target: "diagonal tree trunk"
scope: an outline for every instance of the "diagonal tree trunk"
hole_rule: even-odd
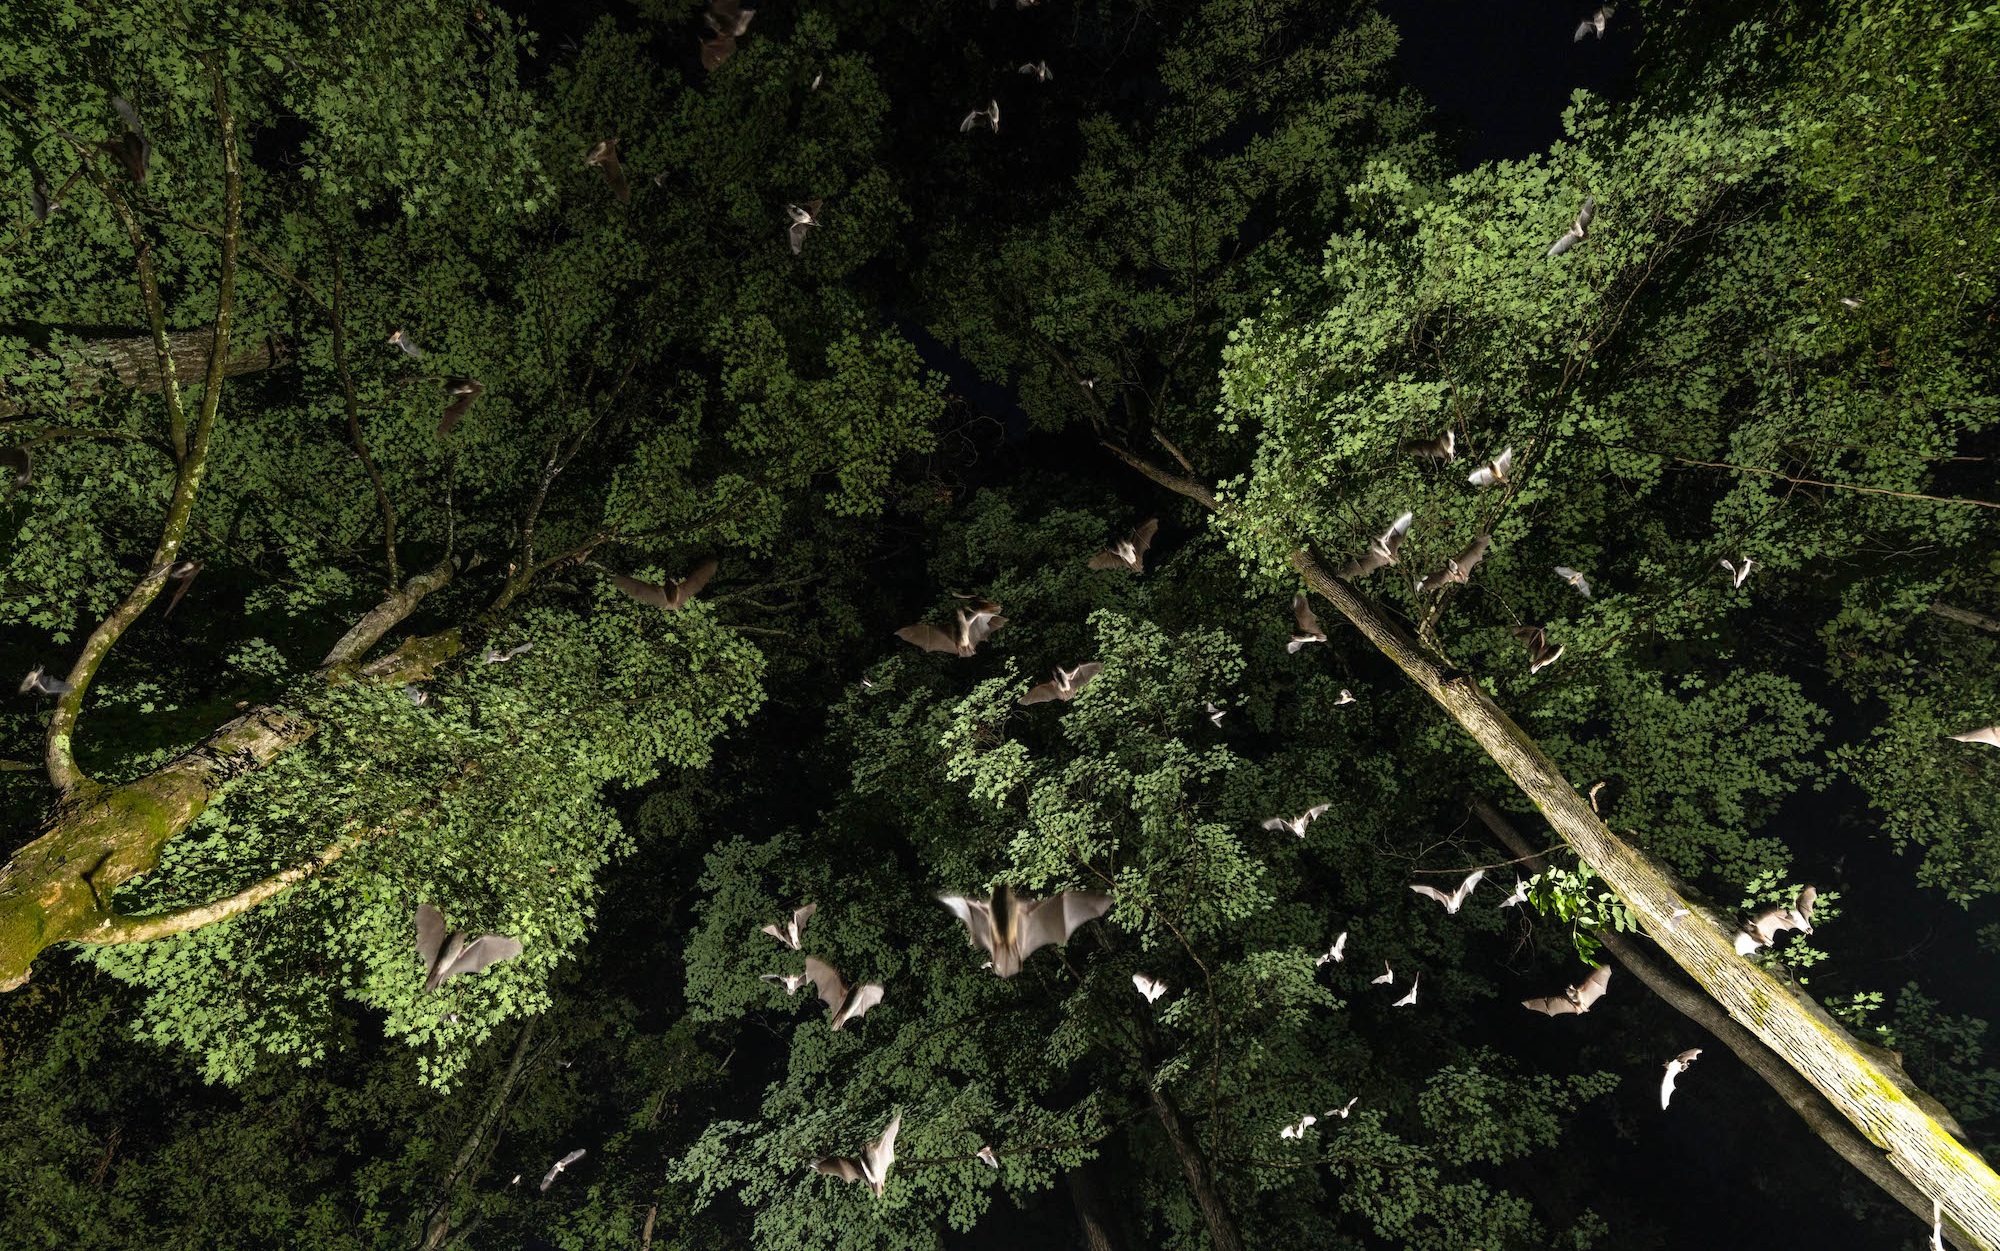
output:
[[[1113,1233],[1114,1221],[1093,1160],[1068,1171],[1066,1178],[1086,1251],[1118,1251],[1119,1245]]]
[[[1180,1165],[1204,1221],[1213,1251],[1243,1251],[1243,1244],[1234,1221],[1214,1183],[1212,1172],[1198,1145],[1190,1135],[1173,1099],[1165,1090],[1153,1086],[1149,1093],[1155,1115],[1166,1134],[1170,1146]]]
[[[84,402],[114,384],[150,393],[162,390],[155,340],[148,334],[130,337],[92,340],[83,347],[83,361],[70,372],[70,387],[78,402]],[[213,342],[212,327],[170,332],[167,338],[177,377],[200,378],[207,374]],[[226,377],[264,370],[285,359],[285,345],[280,339],[268,338],[245,344],[231,344],[220,373]],[[23,404],[11,397],[0,386],[0,419],[17,416],[25,411]]]
[[[1735,952],[1728,925],[1696,901],[1684,900],[1673,877],[1607,828],[1535,740],[1508,717],[1470,676],[1454,669],[1423,647],[1366,597],[1335,577],[1307,550],[1294,551],[1290,562],[1310,588],[1324,598],[1478,743],[1538,809],[1561,838],[1611,889],[1678,965],[1721,1007],[1822,1094],[1923,1193],[1939,1201],[1973,1246],[1985,1251],[2000,1251],[2000,1177],[1979,1155],[1967,1148],[1925,1104],[1937,1106],[1902,1073],[1869,1053],[1814,1001]],[[1216,511],[1224,511],[1213,491],[1199,482],[1167,472],[1122,448],[1106,444],[1113,454],[1153,481]],[[1676,926],[1666,923],[1676,906],[1691,910]]]

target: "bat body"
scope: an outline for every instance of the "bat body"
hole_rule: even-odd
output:
[[[15,493],[29,486],[32,480],[33,455],[31,449],[25,446],[0,446],[0,467],[9,471],[7,499],[10,504]]]
[[[1760,910],[1744,922],[1734,941],[1737,954],[1749,955],[1772,944],[1778,934],[1786,930],[1797,930],[1810,935],[1813,931],[1811,917],[1817,893],[1816,888],[1809,884],[1799,889],[1791,906],[1777,905]]]
[[[1344,961],[1344,950],[1349,934],[1343,930],[1338,936],[1328,951],[1317,958],[1315,962],[1316,968],[1330,962],[1337,963]]]
[[[1507,483],[1512,470],[1513,454],[1511,447],[1504,449],[1498,456],[1474,469],[1468,476],[1468,482],[1477,487]]]
[[[38,665],[30,671],[19,687],[20,694],[59,695],[68,693],[74,689],[70,682],[47,675],[43,667]]]
[[[621,203],[629,203],[631,196],[630,187],[622,168],[622,163],[618,151],[619,140],[615,137],[598,140],[588,150],[585,159],[586,165],[597,168],[608,188]]]
[[[799,950],[801,945],[801,933],[817,909],[817,904],[807,904],[794,910],[790,919],[783,928],[775,924],[768,924],[761,927],[760,932],[769,935],[791,950]]]
[[[884,1191],[887,1174],[894,1162],[894,1143],[901,1127],[899,1112],[877,1138],[864,1149],[859,1159],[826,1157],[815,1160],[811,1166],[814,1171],[838,1177],[844,1180],[864,1182],[878,1199]]]
[[[1568,567],[1557,565],[1554,570],[1560,578],[1577,590],[1584,598],[1589,599],[1592,594],[1591,587],[1585,575],[1579,571]]]
[[[1436,438],[1412,444],[1409,449],[1412,454],[1421,458],[1438,460],[1447,463],[1455,458],[1455,432],[1448,428],[1444,433]]]
[[[949,630],[927,623],[918,623],[895,631],[897,637],[925,651],[950,653],[962,657],[971,657],[980,644],[1005,623],[1005,618],[998,613],[998,605],[987,601],[980,601],[970,610],[962,608],[955,610],[955,627]]]
[[[1675,1090],[1676,1077],[1688,1069],[1701,1054],[1701,1048],[1690,1048],[1664,1063],[1664,1073],[1660,1088],[1660,1099],[1662,1110],[1666,1109]]]
[[[447,932],[445,919],[435,907],[426,903],[416,908],[415,919],[417,950],[426,968],[425,992],[430,993],[455,976],[479,972],[493,964],[515,958],[523,952],[522,943],[512,938],[494,934],[472,935],[462,931]]]
[[[1986,727],[1951,736],[1956,741],[2000,747],[2000,724]]]
[[[1568,987],[1559,995],[1522,1000],[1524,1007],[1550,1016],[1587,1013],[1606,992],[1611,974],[1610,966],[1595,966],[1590,974],[1578,984]]]
[[[1413,513],[1405,512],[1396,518],[1388,529],[1371,540],[1368,549],[1360,556],[1344,565],[1338,572],[1340,577],[1350,580],[1367,575],[1387,565],[1396,564],[1398,550],[1413,520]]]
[[[939,898],[966,925],[970,944],[990,952],[994,973],[1005,980],[1017,974],[1030,954],[1049,944],[1064,945],[1078,927],[1107,913],[1114,902],[1109,894],[1086,891],[1067,891],[1039,900],[1015,894],[1003,885],[988,901],[948,895]]]
[[[386,341],[412,358],[421,359],[424,354],[422,350],[410,336],[401,329],[395,329]]]
[[[1418,593],[1453,583],[1463,584],[1467,582],[1472,571],[1483,559],[1490,545],[1491,535],[1481,534],[1475,537],[1470,544],[1456,555],[1448,559],[1443,567],[1419,580],[1416,587]]]
[[[1328,803],[1321,803],[1294,817],[1273,816],[1261,822],[1261,828],[1268,830],[1282,830],[1290,832],[1296,837],[1303,839],[1310,824],[1331,807]]]
[[[718,561],[710,559],[698,565],[683,578],[671,581],[669,586],[662,587],[623,575],[612,573],[611,578],[618,589],[638,601],[667,611],[676,611],[683,607],[704,589],[717,571]]]
[[[1594,198],[1588,196],[1572,224],[1550,247],[1544,256],[1550,258],[1562,256],[1587,237],[1589,227],[1593,220],[1596,208]]]
[[[996,100],[989,100],[989,105],[983,109],[975,109],[966,115],[960,126],[960,133],[970,133],[977,125],[986,125],[997,135],[1000,123],[1000,108]]]
[[[547,1172],[540,1183],[540,1190],[545,1193],[564,1170],[579,1160],[586,1154],[586,1150],[580,1148],[570,1152],[556,1161]]]
[[[1420,985],[1421,975],[1420,973],[1414,977],[1409,992],[1402,998],[1392,1004],[1393,1007],[1415,1006],[1418,998],[1418,989]]]
[[[1370,985],[1393,985],[1394,977],[1392,968],[1385,959],[1385,973],[1371,979]]]
[[[1135,989],[1150,1003],[1154,1003],[1165,994],[1168,988],[1165,983],[1142,974],[1134,974],[1132,979]]]
[[[1295,654],[1302,646],[1326,642],[1327,637],[1303,592],[1297,592],[1292,605],[1296,628],[1287,645],[1288,654]]]
[[[1018,69],[1018,73],[1026,75],[1033,75],[1038,83],[1045,83],[1051,80],[1053,75],[1046,61],[1022,64]]]
[[[1544,626],[1522,626],[1513,629],[1512,634],[1526,646],[1529,652],[1530,674],[1535,674],[1560,658],[1564,649],[1562,644],[1551,648],[1547,643]]]
[[[198,560],[183,560],[171,565],[166,576],[178,583],[163,614],[163,618],[170,617],[204,565]]]
[[[1743,556],[1740,565],[1726,558],[1720,559],[1719,564],[1732,575],[1732,588],[1740,588],[1750,575],[1757,562],[1751,557]]]
[[[1103,666],[1097,662],[1089,662],[1067,670],[1055,667],[1053,680],[1035,686],[1018,699],[1021,705],[1031,705],[1054,700],[1068,702],[1097,676]]]
[[[1149,518],[1138,526],[1126,537],[1116,541],[1090,558],[1087,566],[1094,570],[1122,568],[1136,574],[1144,572],[1144,557],[1158,529],[1158,518]]]
[[[788,204],[786,208],[788,219],[788,240],[793,255],[800,255],[806,233],[819,225],[817,217],[822,205],[822,199],[813,199],[801,204]]]
[[[451,378],[446,381],[446,394],[454,398],[444,411],[435,430],[434,437],[440,438],[446,437],[465,414],[485,388],[478,380],[463,378]]]
[[[1455,915],[1483,878],[1485,870],[1479,869],[1470,873],[1455,890],[1448,894],[1427,884],[1411,884],[1409,889],[1416,893],[1434,899],[1443,905],[1449,915]]]
[[[860,1018],[883,1000],[884,988],[878,983],[869,983],[849,986],[834,967],[817,957],[807,956],[805,962],[805,978],[814,983],[818,997],[828,1005],[831,1030],[838,1032],[851,1020]]]
[[[1573,43],[1580,42],[1587,34],[1594,33],[1601,40],[1613,11],[1613,6],[1607,5],[1599,7],[1576,27],[1573,37]]]

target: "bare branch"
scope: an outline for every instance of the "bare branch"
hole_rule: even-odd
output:
[[[110,945],[149,941],[185,933],[228,919],[257,906],[336,861],[359,842],[356,838],[347,838],[332,843],[307,862],[268,877],[228,897],[209,903],[141,917],[114,914],[101,921],[96,928],[76,935],[74,941],[92,945]]]
[[[389,587],[393,589],[400,579],[396,538],[397,516],[381,475],[370,453],[361,430],[355,387],[347,364],[343,314],[344,284],[338,245],[330,242],[334,271],[333,303],[329,311],[332,330],[332,348],[338,374],[341,382],[350,438],[370,478],[385,525],[385,548]]]

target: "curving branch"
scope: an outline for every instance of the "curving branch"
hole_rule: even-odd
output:
[[[1990,632],[2000,633],[2000,620],[1980,613],[1957,607],[1938,600],[1929,605],[1929,612],[1952,621]]]
[[[365,615],[333,645],[321,663],[322,670],[332,670],[356,663],[392,629],[410,615],[424,598],[450,581],[456,570],[453,562],[447,557],[425,572],[414,576],[398,590],[393,591]]]
[[[145,916],[109,915],[94,928],[74,936],[73,941],[91,945],[113,945],[154,940],[199,929],[245,912],[272,898],[334,862],[359,843],[351,837],[329,845],[309,861],[259,881],[229,897],[208,903]]]

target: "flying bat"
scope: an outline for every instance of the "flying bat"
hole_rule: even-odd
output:
[[[101,146],[123,165],[132,183],[141,184],[146,181],[149,170],[151,143],[133,108],[122,96],[112,96],[110,102],[126,126],[126,134]]]
[[[1150,1003],[1154,1003],[1169,990],[1165,983],[1142,974],[1134,974],[1132,980],[1136,990]]]
[[[1511,447],[1506,447],[1498,456],[1474,469],[1468,476],[1467,481],[1477,487],[1507,483],[1512,470],[1513,460],[1513,452]]]
[[[62,203],[54,198],[54,194],[50,189],[45,175],[39,167],[30,162],[30,205],[32,214],[38,223],[45,222],[50,215],[62,207]]]
[[[1702,1053],[1700,1048],[1691,1048],[1681,1053],[1664,1063],[1664,1074],[1660,1088],[1660,1098],[1662,1110],[1666,1109],[1675,1090],[1676,1077],[1687,1070]]]
[[[864,1182],[878,1199],[883,1192],[887,1174],[894,1162],[894,1143],[900,1128],[900,1113],[897,1113],[878,1137],[863,1150],[860,1159],[825,1157],[815,1160],[811,1166],[814,1171],[835,1176],[844,1180]]]
[[[30,671],[19,687],[19,694],[60,695],[68,693],[74,689],[72,683],[45,674],[43,666],[38,665]]]
[[[412,358],[421,359],[424,354],[422,350],[412,338],[402,329],[395,329],[386,341]]]
[[[1744,556],[1741,560],[1740,566],[1727,558],[1720,559],[1719,564],[1732,575],[1734,588],[1740,588],[1750,575],[1757,562],[1752,557]]]
[[[1327,1111],[1324,1115],[1328,1117],[1338,1116],[1342,1119],[1347,1119],[1358,1102],[1358,1096],[1354,1096],[1344,1105],[1340,1108]]]
[[[1612,971],[1608,965],[1594,966],[1591,973],[1578,984],[1568,987],[1559,995],[1522,1000],[1524,1007],[1547,1015],[1580,1014],[1589,1012],[1594,1004],[1605,994]]]
[[[1117,540],[1091,557],[1087,564],[1090,569],[1099,570],[1122,568],[1135,574],[1143,573],[1145,555],[1158,529],[1159,522],[1157,517],[1148,519],[1133,529],[1127,537]]]
[[[813,199],[800,204],[787,204],[786,209],[788,220],[788,239],[793,255],[799,255],[807,232],[819,226],[817,216],[822,206],[822,199]]]
[[[430,695],[426,690],[412,685],[406,684],[399,688],[404,697],[415,706],[422,707],[430,701]]]
[[[586,1154],[586,1150],[580,1148],[570,1152],[559,1159],[551,1166],[540,1183],[540,1190],[545,1193],[560,1174]]]
[[[1512,629],[1513,636],[1525,644],[1529,652],[1530,674],[1534,674],[1558,660],[1564,649],[1563,644],[1550,648],[1546,639],[1544,626],[1523,626]]]
[[[805,958],[805,977],[814,983],[818,997],[828,1005],[831,1030],[838,1032],[851,1020],[860,1018],[883,1000],[884,989],[879,983],[866,983],[850,987],[833,966],[813,955]]]
[[[1227,711],[1210,701],[1205,703],[1204,710],[1212,725],[1219,728]]]
[[[955,627],[949,630],[927,623],[918,623],[896,630],[896,636],[928,652],[947,652],[962,657],[971,657],[981,643],[1005,623],[1005,618],[997,613],[998,605],[985,600],[970,610],[962,608],[955,610]]]
[[[704,589],[717,571],[718,562],[712,558],[698,565],[683,578],[670,581],[670,585],[663,587],[615,573],[611,573],[611,579],[618,589],[638,601],[667,611],[678,611]]]
[[[734,38],[739,38],[745,34],[757,10],[743,7],[740,0],[712,0],[703,18],[713,31]]]
[[[1434,899],[1442,904],[1449,915],[1455,915],[1467,898],[1471,895],[1484,874],[1483,868],[1471,872],[1454,891],[1448,894],[1427,884],[1410,884],[1409,889],[1416,893]]]
[[[818,906],[814,903],[805,905],[795,909],[788,923],[782,928],[776,924],[768,924],[761,927],[760,932],[769,935],[791,950],[800,950],[801,934],[807,923],[816,912]]]
[[[1525,880],[1517,880],[1512,892],[1498,907],[1503,908],[1516,906],[1527,902],[1529,891],[1529,883]]]
[[[1296,1122],[1280,1129],[1279,1134],[1280,1139],[1301,1139],[1309,1128],[1316,1123],[1318,1118],[1310,1114],[1305,1114]]]
[[[448,378],[445,387],[446,394],[454,398],[444,411],[435,430],[434,437],[441,438],[447,436],[463,416],[468,412],[474,401],[485,389],[482,383],[472,379],[462,378]]]
[[[26,446],[0,446],[0,466],[10,471],[7,501],[11,503],[14,493],[31,485],[33,456],[31,449]]]
[[[496,647],[489,647],[482,656],[482,663],[489,665],[508,662],[532,650],[533,643],[529,640],[504,651]]]
[[[803,974],[780,974],[768,973],[760,975],[760,980],[770,981],[783,987],[788,996],[796,995],[801,988],[812,980],[810,976]]]
[[[1292,607],[1296,628],[1287,645],[1288,654],[1295,654],[1302,647],[1310,644],[1326,642],[1327,637],[1304,592],[1297,592]]]
[[[1589,227],[1594,219],[1596,208],[1594,198],[1587,197],[1572,224],[1549,248],[1545,256],[1551,258],[1561,256],[1587,237]]]
[[[1033,75],[1038,83],[1045,83],[1051,80],[1053,75],[1046,61],[1042,60],[1034,63],[1025,63],[1019,66],[1018,73],[1026,75]]]
[[[1285,830],[1297,837],[1303,839],[1310,824],[1331,807],[1329,803],[1322,803],[1309,808],[1299,815],[1292,817],[1274,816],[1261,822],[1261,828],[1268,830]]]
[[[1817,893],[1816,888],[1808,883],[1797,892],[1792,905],[1775,905],[1762,909],[1746,920],[1733,941],[1738,954],[1748,955],[1771,945],[1780,932],[1793,928],[1809,935],[1814,932],[1811,920]]]
[[[1000,108],[996,100],[991,100],[986,108],[973,110],[966,115],[960,126],[960,133],[969,133],[978,125],[986,125],[997,135],[1000,123]]]
[[[1030,954],[1048,944],[1064,945],[1078,927],[1105,914],[1114,902],[1109,894],[1086,891],[1066,891],[1041,900],[1014,894],[1010,888],[1002,885],[989,901],[949,895],[939,897],[966,926],[970,943],[991,953],[994,973],[1005,980],[1017,974]]]
[[[1393,985],[1394,978],[1393,971],[1389,964],[1385,959],[1385,973],[1370,980],[1370,985]]]
[[[630,187],[623,171],[618,149],[619,140],[615,137],[598,140],[587,151],[585,163],[598,169],[606,185],[620,202],[629,203],[631,196]]]
[[[983,1145],[976,1154],[976,1158],[988,1167],[997,1170],[1000,1166],[993,1150],[990,1145]]]
[[[1579,23],[1573,36],[1573,43],[1580,42],[1586,35],[1593,32],[1600,41],[1604,35],[1608,22],[1614,11],[1614,6],[1605,5],[1599,7],[1588,17]]]
[[[1983,744],[2000,747],[2000,724],[1994,725],[1950,736],[1953,740],[1970,743]]]
[[[1411,444],[1408,448],[1410,453],[1420,458],[1440,460],[1447,463],[1455,458],[1455,432],[1448,428],[1443,434],[1434,439],[1426,440]]]
[[[1565,566],[1557,565],[1554,570],[1560,578],[1577,590],[1586,599],[1591,598],[1591,587],[1585,575],[1579,571]]]
[[[1414,978],[1409,993],[1391,1005],[1395,1007],[1415,1006],[1422,973],[1418,973]]]
[[[1055,667],[1053,680],[1035,685],[1017,701],[1024,706],[1057,700],[1068,702],[1097,676],[1103,666],[1097,662],[1089,662],[1067,670],[1059,666]]]
[[[514,938],[493,934],[471,935],[462,931],[447,932],[445,919],[438,909],[425,902],[417,907],[415,917],[417,950],[426,968],[425,993],[431,992],[453,977],[482,971],[491,965],[515,958],[523,952],[522,944]]]
[[[1415,589],[1419,594],[1428,589],[1437,589],[1452,583],[1467,584],[1472,570],[1482,561],[1489,547],[1491,539],[1490,534],[1479,534],[1458,554],[1448,559],[1443,567],[1419,580]]]
[[[1356,698],[1348,688],[1341,688],[1338,697],[1333,701],[1335,706],[1343,706],[1357,702]]]
[[[716,33],[709,37],[702,38],[699,42],[701,62],[704,70],[711,73],[717,69],[731,57],[736,49],[737,41],[735,37],[724,33]]]
[[[183,560],[174,563],[169,569],[166,576],[178,583],[162,615],[163,619],[171,616],[178,604],[187,592],[196,576],[203,567],[203,562],[196,560]]]
[[[1318,957],[1315,962],[1316,968],[1330,962],[1338,963],[1344,961],[1344,950],[1348,937],[1348,932],[1343,931],[1338,936],[1327,952]]]
[[[1413,520],[1413,513],[1405,512],[1398,516],[1388,529],[1371,540],[1368,549],[1360,556],[1344,565],[1338,572],[1340,577],[1350,580],[1367,575],[1385,566],[1396,563],[1398,550]]]

